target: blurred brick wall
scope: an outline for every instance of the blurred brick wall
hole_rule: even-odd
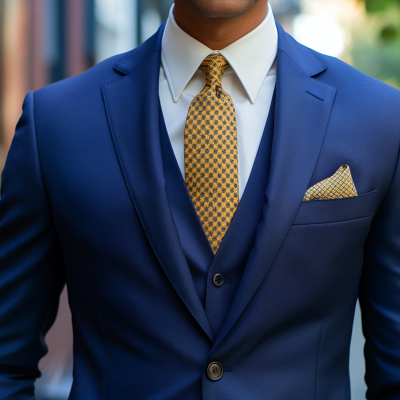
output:
[[[14,135],[16,125],[21,114],[23,99],[27,92],[31,90],[36,90],[52,82],[51,66],[46,58],[46,35],[53,35],[48,29],[50,25],[57,29],[63,29],[62,38],[63,64],[61,70],[64,78],[81,73],[90,66],[90,61],[85,52],[87,30],[85,26],[85,11],[90,0],[49,0],[56,2],[62,21],[62,28],[48,23],[49,11],[47,0],[0,0],[0,98],[0,172],[2,171],[6,157]],[[66,290],[61,294],[58,317],[46,337],[46,342],[49,348],[49,352],[40,362],[40,368],[49,380],[63,371],[71,369],[72,361],[72,336],[71,317]]]
[[[14,134],[15,126],[20,116],[22,103],[28,87],[26,66],[28,62],[28,39],[29,37],[28,8],[25,0],[14,0],[10,1],[2,0],[2,19],[1,24],[2,74],[1,78],[2,82],[2,102],[1,119],[2,145],[1,164],[3,164]]]

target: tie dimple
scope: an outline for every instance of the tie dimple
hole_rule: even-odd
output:
[[[238,189],[238,157],[236,116],[232,98],[222,89],[221,82],[224,71],[230,66],[222,55],[216,54],[207,57],[198,68],[203,71],[206,84],[202,90],[193,100],[189,108],[185,126],[184,141],[185,175],[185,182],[200,220],[213,252],[216,253],[236,211],[239,202]]]
[[[203,71],[204,76],[206,85],[211,87],[215,85],[221,87],[222,77],[224,72],[230,65],[222,55],[218,54],[214,54],[209,56],[204,59],[199,68],[199,69]]]

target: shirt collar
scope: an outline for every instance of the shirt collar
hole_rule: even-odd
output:
[[[222,50],[216,52],[222,54],[228,61],[240,80],[251,102],[254,103],[264,80],[275,60],[278,46],[278,34],[270,4],[268,4],[268,12],[261,24],[249,33]],[[174,102],[178,101],[181,94],[204,59],[210,54],[215,52],[183,31],[177,24],[175,20],[172,5],[162,39],[162,51],[161,60]]]

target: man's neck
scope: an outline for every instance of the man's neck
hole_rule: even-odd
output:
[[[175,20],[182,30],[197,40],[213,50],[219,50],[223,49],[255,29],[263,20],[267,14],[268,10],[268,4],[267,0],[260,0],[245,13],[240,16],[233,18],[210,18],[204,17],[199,14],[181,0],[175,0],[174,13]]]

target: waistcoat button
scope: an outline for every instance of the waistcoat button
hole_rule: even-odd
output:
[[[224,278],[222,274],[218,273],[214,275],[213,280],[214,285],[218,287],[222,286],[224,283]]]
[[[207,368],[207,375],[211,380],[216,381],[220,379],[223,375],[223,369],[222,365],[218,362],[213,362],[209,364]]]

